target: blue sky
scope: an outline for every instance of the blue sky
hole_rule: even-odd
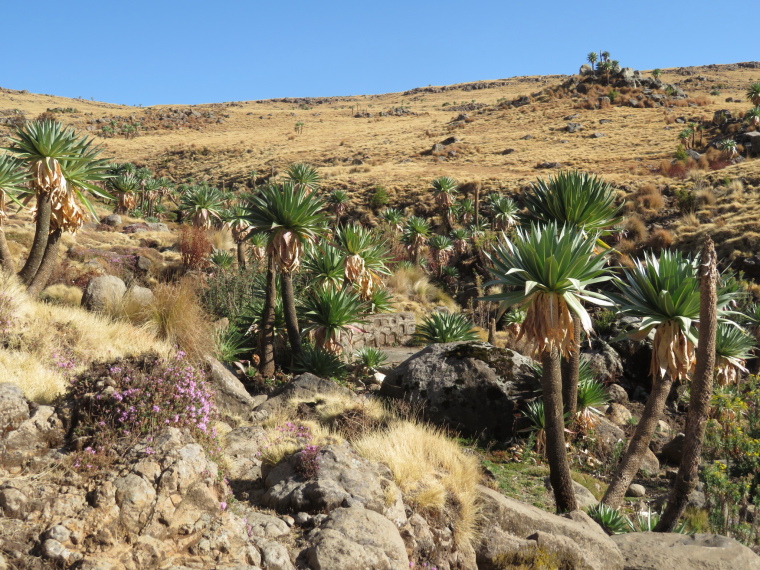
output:
[[[0,66],[0,87],[134,105],[187,104],[282,97],[370,94],[405,90],[414,87],[525,75],[575,73],[589,51],[607,50],[621,65],[642,69],[747,61],[759,57],[751,35],[740,23],[741,3],[725,9],[703,0],[684,3],[641,0],[632,2],[418,1],[353,2],[335,1],[170,1],[164,0],[117,2],[112,0],[56,2],[38,1],[3,3],[3,57]],[[722,37],[705,40],[719,30]]]

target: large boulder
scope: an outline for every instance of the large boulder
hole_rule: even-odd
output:
[[[390,372],[383,382],[381,394],[396,398],[422,402],[424,416],[433,422],[445,425],[470,436],[485,436],[497,439],[505,439],[515,435],[515,411],[520,404],[536,395],[539,384],[532,373],[531,360],[511,350],[499,348],[480,342],[433,344],[417,353]]]
[[[255,405],[255,400],[247,391],[239,379],[220,362],[211,356],[207,356],[206,361],[209,367],[209,380],[216,394],[216,404],[222,412],[235,416],[246,417]]]
[[[507,568],[512,564],[530,557],[536,558],[540,555],[545,560],[552,561],[553,567],[568,568],[586,568],[594,570],[623,570],[623,558],[615,544],[605,532],[582,511],[575,511],[561,517],[506,497],[496,491],[480,486],[479,491],[482,502],[483,519],[490,522],[478,550],[478,568],[488,570]]]
[[[308,538],[310,545],[305,554],[308,567],[317,570],[352,570],[361,568],[363,570],[408,570],[410,565],[405,546],[397,528],[393,523],[378,513],[358,506],[347,508],[340,508],[333,511],[321,525],[309,533]]]
[[[0,437],[2,437],[5,433],[18,428],[20,424],[29,418],[29,406],[22,391],[16,384],[10,383],[0,383]]]
[[[753,551],[734,540],[723,536],[706,534],[690,535],[647,532],[642,533],[638,532],[612,536],[612,541],[616,544],[625,560],[624,570],[760,570],[760,558]]]
[[[290,382],[273,391],[269,398],[255,408],[257,413],[266,415],[284,406],[288,400],[294,399],[303,400],[310,400],[320,395],[335,394],[351,398],[357,397],[352,391],[339,385],[332,381],[323,379],[309,373],[305,373],[296,377]]]
[[[328,512],[342,506],[358,505],[381,514],[399,526],[407,522],[401,492],[393,481],[393,475],[387,466],[366,460],[357,455],[347,444],[323,446],[315,460],[320,466],[314,478],[306,478],[299,471],[300,463],[303,459],[301,452],[281,462],[265,475],[265,485],[267,489],[261,501],[264,505],[279,511],[293,511]]]
[[[120,278],[110,275],[104,275],[93,278],[89,283],[86,288],[81,301],[81,306],[90,311],[103,311],[116,304],[120,303],[127,289],[125,283]]]

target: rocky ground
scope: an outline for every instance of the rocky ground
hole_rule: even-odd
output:
[[[316,458],[305,458],[306,449],[286,456],[274,466],[261,461],[267,443],[264,424],[291,400],[316,403],[338,393],[346,396],[346,389],[306,373],[272,395],[251,397],[228,370],[218,366],[211,374],[226,427],[220,456],[212,458],[187,430],[171,428],[127,446],[116,463],[102,469],[73,465],[69,458],[77,443],[71,437],[79,403],[62,399],[54,407],[30,403],[14,384],[0,385],[0,568],[161,569],[219,568],[224,569],[404,569],[424,566],[442,569],[497,569],[508,568],[677,569],[760,568],[760,558],[735,541],[721,536],[638,533],[610,537],[581,510],[560,517],[509,498],[483,484],[477,487],[478,529],[474,536],[462,539],[452,518],[411,505],[388,466],[363,458],[352,445],[352,439],[320,447]],[[415,373],[432,366],[439,370],[441,394],[451,369],[470,374],[459,396],[497,385],[514,397],[530,387],[520,355],[481,344],[470,345],[441,345],[425,349],[388,377],[398,390]],[[463,400],[435,419],[444,423],[468,416]],[[504,401],[482,415],[486,419],[504,412]],[[316,469],[303,469],[306,461]],[[430,402],[438,401],[431,389]]]

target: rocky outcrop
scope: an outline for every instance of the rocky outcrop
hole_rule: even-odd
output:
[[[309,373],[305,373],[296,377],[290,382],[273,391],[267,400],[255,408],[254,414],[259,418],[267,417],[273,411],[285,405],[288,400],[295,399],[310,400],[321,394],[338,394],[350,398],[358,397],[350,390],[341,386],[330,380],[326,380]]]
[[[694,535],[670,534],[647,532],[642,533],[638,532],[612,536],[612,541],[616,544],[625,560],[623,570],[726,570],[731,569],[760,570],[760,558],[748,548],[734,540],[723,536],[703,534]]]
[[[125,283],[118,277],[111,275],[104,275],[94,278],[90,281],[86,288],[81,301],[81,306],[91,311],[103,311],[121,301],[127,289]]]
[[[482,342],[431,344],[404,362],[386,376],[381,389],[382,395],[424,403],[423,412],[426,418],[470,436],[484,436],[497,439],[505,439],[515,435],[514,417],[517,407],[526,400],[535,397],[538,384],[532,373],[531,360],[511,350],[498,348]]]
[[[555,515],[506,497],[486,487],[479,487],[482,500],[482,514],[489,523],[478,551],[478,568],[484,570],[495,570],[516,565],[518,561],[528,559],[538,551],[542,551],[544,557],[554,561],[557,567],[582,568],[597,570],[623,570],[623,558],[615,545],[602,529],[583,512],[578,511],[562,516]]]
[[[248,392],[238,378],[220,362],[211,356],[206,356],[206,362],[209,368],[209,380],[212,385],[216,395],[215,399],[217,406],[221,412],[232,416],[247,417],[255,405],[256,401]]]

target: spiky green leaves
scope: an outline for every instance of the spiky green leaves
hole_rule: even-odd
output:
[[[493,217],[494,225],[497,230],[505,230],[516,224],[518,220],[517,215],[519,210],[517,204],[510,198],[496,194],[489,195],[489,208]]]
[[[433,192],[435,200],[441,207],[448,208],[452,206],[454,202],[456,193],[458,192],[458,184],[456,180],[451,177],[445,176],[434,179],[431,184],[431,188]]]
[[[415,340],[428,344],[435,343],[442,343],[462,341],[474,341],[480,339],[473,325],[467,318],[460,314],[450,313],[434,312],[425,318],[421,324],[417,326],[414,336]]]
[[[21,206],[17,197],[30,192],[26,185],[30,180],[30,174],[24,163],[17,159],[9,155],[0,155],[0,219],[5,217],[5,200],[6,196]]]
[[[343,349],[344,337],[349,336],[355,332],[362,332],[359,326],[363,321],[363,304],[359,297],[349,290],[342,290],[331,288],[317,288],[309,293],[304,300],[302,316],[307,324],[304,330],[311,333],[316,347],[338,355]]]
[[[555,220],[559,224],[573,225],[587,232],[601,232],[610,228],[620,221],[619,214],[620,207],[615,204],[615,190],[599,177],[584,172],[571,171],[560,172],[547,180],[539,179],[525,196],[525,202],[532,219],[547,223]]]
[[[286,179],[293,183],[298,187],[303,189],[308,193],[320,187],[320,176],[318,172],[313,166],[303,163],[295,163],[288,166],[285,172]]]
[[[225,198],[222,192],[217,188],[203,184],[192,186],[184,193],[180,201],[180,209],[188,214],[192,220],[194,226],[208,229],[212,226],[214,219],[221,220],[221,214],[224,209]]]
[[[539,352],[551,348],[556,342],[563,353],[571,349],[573,326],[569,311],[577,314],[585,331],[591,331],[592,320],[580,300],[607,307],[613,305],[604,294],[589,290],[590,286],[610,279],[605,270],[606,252],[594,253],[596,235],[586,235],[580,230],[570,226],[560,227],[553,221],[545,226],[533,225],[529,232],[519,229],[513,239],[505,238],[505,243],[495,248],[491,257],[494,267],[490,270],[494,279],[485,286],[500,286],[503,292],[484,298],[488,300],[499,301],[503,310],[513,306],[526,307],[528,313],[521,331],[521,336],[525,335],[534,341]]]
[[[747,98],[753,105],[758,106],[760,105],[760,82],[754,83],[750,85],[746,93]]]

